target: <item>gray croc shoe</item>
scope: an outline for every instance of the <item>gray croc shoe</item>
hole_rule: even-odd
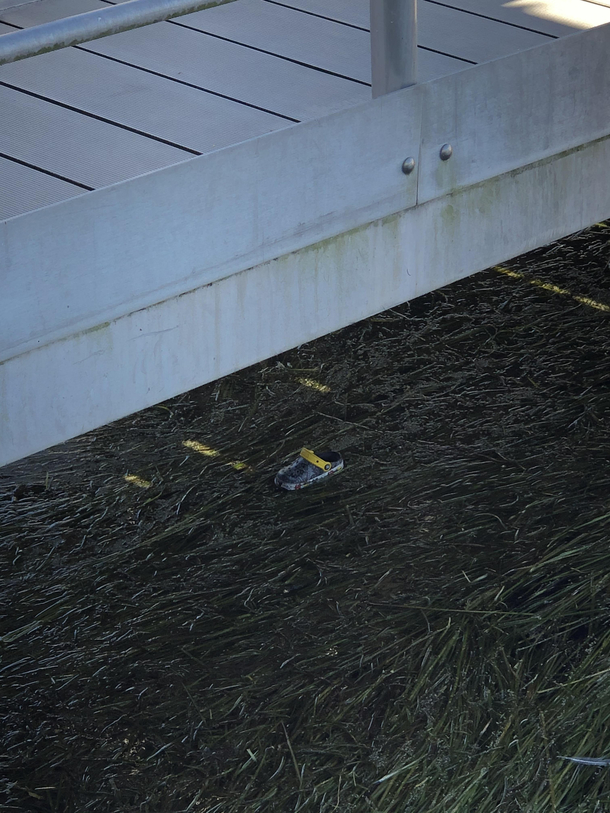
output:
[[[298,457],[290,464],[279,471],[274,480],[275,486],[293,491],[301,489],[339,472],[344,469],[344,462],[340,453],[326,450],[318,456],[313,451],[303,447]]]

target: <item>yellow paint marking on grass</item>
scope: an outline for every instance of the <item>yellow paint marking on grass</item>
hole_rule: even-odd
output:
[[[210,457],[218,457],[220,454],[220,452],[204,444],[194,440],[185,440],[182,445],[205,456]]]
[[[297,378],[297,382],[303,385],[322,393],[328,393],[332,390],[330,387],[310,378]]]
[[[561,295],[567,296],[580,303],[601,311],[610,312],[610,306],[599,302],[589,297],[573,294],[568,290],[547,282],[534,278],[530,278],[526,275],[520,272],[514,271],[502,266],[497,266],[493,269],[507,276],[512,278],[526,281],[530,284],[550,292]]]
[[[249,473],[253,473],[253,468],[244,462],[239,460],[236,460],[226,463],[237,471],[246,471]]]
[[[193,440],[183,441],[182,445],[207,457],[216,458],[220,456],[221,452],[200,442]],[[254,471],[249,465],[242,461],[238,460],[227,461],[226,465],[230,466],[237,471],[247,471],[250,473]]]
[[[610,312],[610,306],[598,302],[588,297],[578,295],[574,295],[573,298],[580,303],[585,304],[596,309],[601,310],[606,312]]]
[[[153,486],[151,482],[140,477],[136,475],[130,474],[124,475],[124,480],[128,483],[135,486],[140,488],[147,489]]]

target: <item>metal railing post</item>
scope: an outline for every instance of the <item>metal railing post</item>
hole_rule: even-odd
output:
[[[417,83],[417,0],[370,0],[372,90],[374,98]]]

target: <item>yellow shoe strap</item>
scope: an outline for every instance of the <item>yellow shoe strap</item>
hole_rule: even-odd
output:
[[[317,467],[324,471],[329,471],[333,465],[331,463],[317,456],[313,451],[303,447],[300,453],[300,456]]]

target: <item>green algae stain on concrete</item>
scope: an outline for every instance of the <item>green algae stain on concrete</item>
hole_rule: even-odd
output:
[[[460,219],[460,215],[459,211],[452,203],[448,203],[442,208],[440,215],[442,226],[445,231],[453,231]]]
[[[397,231],[399,222],[404,212],[401,211],[366,223],[297,250],[292,254],[304,257],[312,253],[318,256],[334,255],[339,251],[344,251],[349,243],[367,234],[371,228],[376,226]],[[280,256],[279,260],[284,259]],[[367,243],[369,238],[366,237]]]
[[[84,330],[77,334],[78,335],[83,336],[95,333],[101,331],[105,330],[106,328],[110,327],[111,321],[106,321],[92,327]]]

